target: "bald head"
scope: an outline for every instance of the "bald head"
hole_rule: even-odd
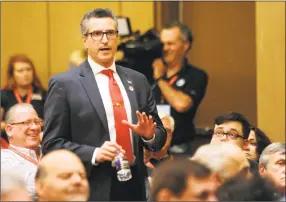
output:
[[[36,187],[39,200],[44,200],[71,201],[69,200],[85,201],[88,199],[89,193],[89,189],[84,166],[78,156],[72,152],[68,150],[54,150],[43,157],[39,165],[36,176]]]
[[[15,120],[19,115],[19,114],[23,114],[24,115],[32,113],[36,113],[35,109],[34,108],[31,104],[25,103],[18,103],[10,108],[7,112],[6,116],[5,117],[5,123],[8,124],[13,123]]]
[[[205,165],[213,171],[211,172],[217,173],[219,181],[223,182],[228,179],[236,175],[241,172],[249,173],[249,163],[241,149],[237,145],[230,143],[225,143],[223,144],[210,144],[201,146],[196,152],[192,158],[192,159],[201,163]]]

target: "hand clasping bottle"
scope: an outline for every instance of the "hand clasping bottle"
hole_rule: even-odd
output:
[[[121,152],[118,152],[117,156],[115,158],[115,165],[117,172],[117,177],[119,181],[127,181],[131,179],[132,177],[131,168],[130,170],[129,162],[126,160]]]

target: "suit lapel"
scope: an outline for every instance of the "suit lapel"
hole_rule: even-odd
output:
[[[133,124],[136,124],[138,121],[136,113],[136,111],[138,108],[138,103],[136,97],[136,89],[133,82],[132,78],[130,78],[120,66],[116,66],[116,69],[119,76],[124,86],[128,96],[130,103],[131,107],[132,121]],[[136,152],[138,149],[138,139],[139,141],[138,134],[133,133],[132,138],[133,136],[133,145],[135,153],[138,153]]]
[[[107,132],[108,130],[109,132],[108,128],[107,119],[103,103],[101,97],[98,87],[98,86],[94,77],[94,75],[89,64],[88,63],[87,59],[84,64],[83,64],[79,67],[81,71],[80,72],[80,80],[92,104],[99,116]]]

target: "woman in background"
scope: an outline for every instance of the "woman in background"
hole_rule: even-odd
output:
[[[250,133],[248,139],[248,144],[244,149],[245,154],[248,159],[253,160],[257,162],[259,161],[259,158],[261,154],[265,147],[267,147],[270,143],[271,145],[271,141],[267,135],[260,129],[256,127],[251,127]]]
[[[36,73],[34,65],[32,61],[27,56],[23,55],[14,55],[9,59],[7,75],[7,83],[1,91],[1,133],[7,141],[7,137],[4,132],[5,126],[5,122],[4,122],[7,111],[14,105],[18,103],[28,103],[32,104],[38,114],[39,118],[43,118],[43,110],[47,92],[46,91],[40,81]]]

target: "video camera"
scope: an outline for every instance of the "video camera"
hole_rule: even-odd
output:
[[[129,40],[118,45],[118,50],[123,51],[124,55],[123,59],[116,62],[116,64],[124,66],[133,69],[142,73],[146,76],[150,84],[154,83],[152,64],[154,59],[162,57],[162,49],[163,47],[159,37],[159,33],[155,29],[151,29],[141,35],[139,31],[134,33],[131,31],[131,27],[130,23],[129,18],[118,18],[119,34],[121,38],[132,37],[132,40]]]

